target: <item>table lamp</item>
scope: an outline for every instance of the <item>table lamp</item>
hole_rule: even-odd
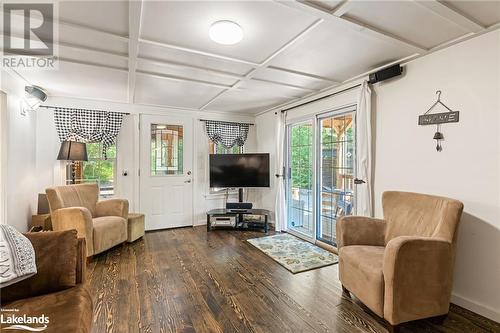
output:
[[[88,159],[86,147],[86,144],[84,143],[73,141],[62,141],[60,149],[58,155],[57,160],[62,160],[71,161],[71,184],[76,184],[76,161],[87,161]]]

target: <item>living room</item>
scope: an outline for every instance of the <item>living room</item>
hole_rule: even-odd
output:
[[[500,113],[500,1],[63,1],[38,3],[13,1],[2,3],[2,55],[0,108],[1,309],[1,328],[55,332],[158,332],[169,331],[266,332],[500,332]]]

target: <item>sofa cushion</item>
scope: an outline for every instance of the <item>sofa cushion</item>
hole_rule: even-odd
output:
[[[2,304],[2,308],[7,309],[17,309],[16,316],[34,316],[38,317],[42,315],[46,316],[49,320],[47,328],[44,332],[60,332],[71,333],[76,332],[83,333],[91,331],[92,319],[93,312],[92,307],[92,300],[89,292],[85,286],[81,284],[77,286],[63,291],[19,300],[6,304]],[[4,312],[4,317],[8,317],[11,312]],[[2,329],[10,325],[6,324],[2,324]],[[37,323],[33,326],[39,326]]]
[[[104,217],[93,218],[93,232],[94,254],[99,253],[108,249],[123,242],[127,240],[127,222],[124,218],[116,216],[108,216]]]
[[[24,234],[31,242],[35,250],[35,259],[38,273],[27,279],[1,289],[1,299],[2,303],[31,296],[34,296],[70,288],[76,285],[76,274],[77,250],[78,242],[76,230],[65,230],[67,231],[28,233]]]
[[[373,311],[378,315],[383,317],[384,301],[384,281],[383,270],[384,246],[366,246],[354,245],[340,248],[339,253],[339,276],[343,285]]]

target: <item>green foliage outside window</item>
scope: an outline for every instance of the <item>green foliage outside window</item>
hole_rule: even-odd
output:
[[[102,194],[112,195],[114,188],[114,179],[116,156],[116,145],[109,147],[107,151],[108,160],[104,160],[102,153],[102,145],[99,143],[87,143],[87,147],[88,161],[84,162],[83,163],[82,177],[84,182],[97,182],[101,189]]]
[[[291,179],[291,186],[294,188],[307,189],[311,190],[312,186],[313,168],[312,163],[313,149],[312,142],[313,138],[311,125],[298,125],[292,127],[290,140],[291,150],[291,166],[292,170]]]

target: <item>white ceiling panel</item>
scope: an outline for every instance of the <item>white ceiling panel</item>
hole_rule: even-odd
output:
[[[253,62],[262,62],[280,47],[304,30],[314,22],[314,18],[310,16],[282,6],[271,1],[166,1],[162,2],[145,2],[143,6],[143,17],[148,17],[142,21],[141,38],[164,42],[241,59]],[[239,24],[245,33],[243,39],[240,43],[233,45],[221,45],[214,42],[209,38],[208,33],[211,24],[220,20],[231,20]]]
[[[234,62],[198,54],[190,53],[185,51],[162,47],[141,42],[139,45],[139,57],[158,59],[165,59],[163,60],[178,62],[182,64],[189,64],[195,66],[204,67],[236,74],[243,75],[249,72],[253,67],[243,63]]]
[[[490,26],[500,22],[500,1],[496,0],[491,0],[489,1],[444,1],[444,3],[473,19],[485,26]]]
[[[221,88],[214,87],[187,82],[175,81],[138,74],[137,73],[135,98],[135,102],[139,103],[188,108],[199,108],[207,102],[217,94],[221,92]]]
[[[137,65],[137,70],[156,73],[160,74],[171,75],[178,77],[194,80],[197,80],[222,84],[227,85],[232,85],[237,82],[237,79],[225,76],[212,74],[206,71],[194,68],[171,65],[167,63],[153,62],[139,59]]]
[[[456,38],[469,32],[455,24],[441,17],[429,10],[412,1],[367,1],[357,2],[353,1],[345,17],[351,18],[377,28],[388,32],[396,36],[402,37],[426,48],[431,48],[445,42]]]
[[[409,55],[409,52],[384,41],[375,38],[352,29],[343,29],[337,24],[325,21],[315,32],[302,39],[272,61],[270,65],[317,75],[337,81],[342,81],[354,76],[365,72]]]
[[[279,97],[290,98],[295,98],[300,97],[310,92],[311,91],[305,91],[302,89],[298,89],[274,84],[262,81],[254,80],[250,80],[240,84],[239,88],[243,89],[246,91],[262,92],[266,95]]]
[[[127,72],[77,64],[59,62],[59,68],[56,70],[37,70],[19,71],[20,74],[32,84],[40,86],[47,90],[49,96],[63,96],[81,98],[99,99],[124,102],[127,98]]]
[[[226,92],[214,102],[209,105],[208,109],[229,112],[256,113],[265,109],[285,102],[287,98],[270,95],[269,92],[252,90],[235,90]]]
[[[126,36],[128,35],[128,22],[129,6],[128,1],[59,1],[59,20],[75,23]]]
[[[320,89],[333,84],[333,81],[327,81],[312,77],[279,70],[272,68],[266,68],[259,71],[253,78],[271,81],[284,83],[302,87],[306,87],[310,89]]]

